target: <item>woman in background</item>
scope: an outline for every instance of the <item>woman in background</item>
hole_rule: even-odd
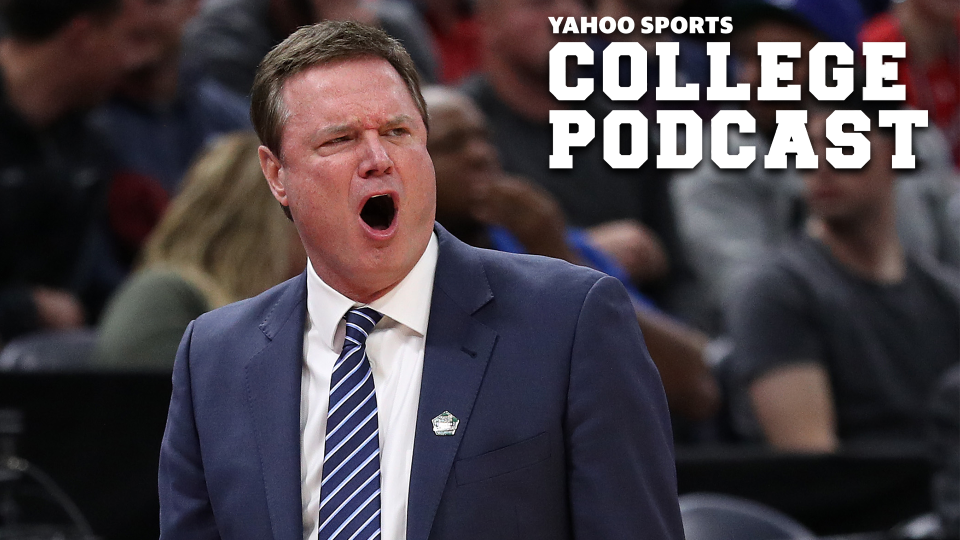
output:
[[[95,362],[101,367],[120,370],[171,370],[181,337],[189,322],[209,310],[255,295],[301,272],[305,266],[305,256],[293,225],[278,207],[261,172],[257,152],[259,141],[253,133],[240,132],[221,137],[203,153],[186,174],[182,188],[146,244],[139,269],[111,300],[100,323]]]

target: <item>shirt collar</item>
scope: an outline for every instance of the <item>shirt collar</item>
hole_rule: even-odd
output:
[[[425,336],[428,322],[435,273],[438,256],[438,241],[435,233],[432,233],[426,249],[412,270],[389,292],[368,305],[385,316],[409,328],[421,336]],[[318,276],[313,268],[312,264],[308,259],[307,266],[307,314],[311,327],[318,329],[319,335],[326,346],[333,350],[338,325],[350,308],[361,305],[346,297],[328,285]]]

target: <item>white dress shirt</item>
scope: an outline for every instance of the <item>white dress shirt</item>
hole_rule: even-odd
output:
[[[368,306],[385,315],[366,341],[366,352],[371,364],[377,399],[381,466],[381,540],[405,540],[409,485],[426,336],[438,251],[437,237],[433,234],[424,253],[413,269],[395,288]],[[320,279],[308,260],[307,269],[307,312],[301,385],[300,429],[301,439],[301,496],[304,540],[317,540],[320,492],[331,373],[344,343],[346,312],[357,304],[333,289]]]

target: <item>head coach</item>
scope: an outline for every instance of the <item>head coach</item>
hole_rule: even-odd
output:
[[[435,175],[427,149],[427,114],[411,59],[398,43],[379,31],[351,22],[326,22],[298,30],[263,59],[252,94],[252,117],[261,140],[260,161],[270,187],[295,224],[310,260],[305,273],[258,296],[203,315],[189,326],[179,348],[173,375],[173,392],[161,453],[159,474],[161,539],[557,540],[682,539],[668,411],[658,374],[648,355],[626,293],[617,280],[596,272],[543,257],[510,255],[467,247],[435,224]]]

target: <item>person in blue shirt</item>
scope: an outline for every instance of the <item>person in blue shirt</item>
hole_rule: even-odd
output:
[[[118,172],[109,197],[110,220],[116,228],[120,258],[129,263],[135,260],[147,238],[161,218],[170,200],[178,193],[182,179],[188,168],[214,138],[233,131],[251,129],[248,100],[201,71],[199,64],[187,60],[182,53],[182,40],[186,24],[198,11],[200,0],[136,0],[142,4],[149,22],[144,31],[159,47],[152,60],[125,74],[110,101],[96,111],[93,120],[106,136],[118,164]]]

